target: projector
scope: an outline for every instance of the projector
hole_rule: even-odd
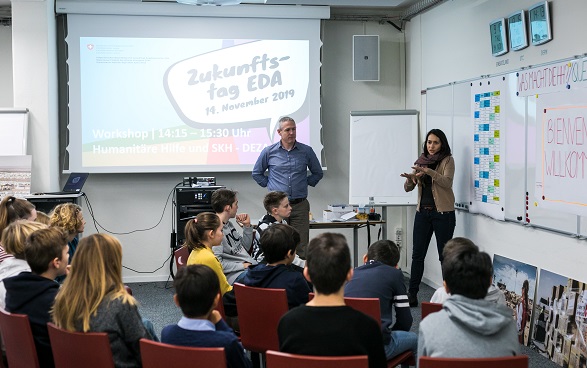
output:
[[[178,3],[192,5],[201,5],[212,6],[233,5],[237,5],[241,3],[241,0],[176,0],[177,2]]]

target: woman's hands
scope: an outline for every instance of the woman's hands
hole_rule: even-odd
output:
[[[413,166],[412,169],[415,170],[411,173],[404,173],[400,174],[401,177],[405,177],[407,180],[411,180],[413,184],[417,184],[417,179],[428,173],[430,169],[426,167],[417,166]]]
[[[405,177],[408,181],[410,181],[414,184],[418,183],[417,182],[417,179],[416,174],[412,173],[404,173],[400,174],[401,177]]]

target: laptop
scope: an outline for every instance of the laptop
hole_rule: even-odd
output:
[[[49,195],[58,195],[77,194],[81,193],[81,191],[86,180],[90,173],[70,173],[68,179],[63,188],[61,192],[42,193]]]

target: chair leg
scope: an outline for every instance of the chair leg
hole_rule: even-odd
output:
[[[261,354],[256,352],[251,351],[251,359],[253,368],[262,368],[261,361]]]

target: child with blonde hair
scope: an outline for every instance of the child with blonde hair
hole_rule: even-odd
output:
[[[71,270],[56,298],[55,304],[52,312],[54,323],[59,327],[68,331],[89,332],[107,332],[109,339],[116,367],[141,367],[139,344],[141,338],[153,338],[145,328],[139,314],[136,301],[125,289],[122,279],[122,246],[116,238],[106,234],[93,234],[80,240],[76,255],[71,264]]]
[[[37,230],[46,228],[47,226],[39,223],[25,220],[19,220],[8,225],[2,233],[1,242],[4,246],[7,253],[14,258],[9,258],[0,264],[0,280],[20,274],[22,272],[31,270],[25,259],[25,242],[28,236]],[[0,281],[0,308],[4,308],[6,291],[4,283]]]
[[[67,273],[68,265],[68,256],[67,235],[59,228],[48,228],[44,227],[31,233],[26,240],[24,251],[25,257],[31,272],[24,271],[17,275],[3,280],[6,290],[6,310],[11,313],[24,314],[28,316],[41,368],[53,368],[54,364],[47,327],[47,323],[51,321],[50,312],[59,288],[59,284],[53,280],[59,276]],[[39,226],[45,226],[38,223],[29,223]]]
[[[45,213],[41,211],[37,211],[37,217],[35,221],[46,225],[49,226],[50,226],[50,216]]]
[[[51,213],[50,220],[50,226],[57,226],[63,229],[68,234],[69,256],[69,261],[71,263],[79,242],[79,233],[83,233],[86,222],[83,217],[82,210],[79,205],[72,203],[62,203],[55,207]]]

